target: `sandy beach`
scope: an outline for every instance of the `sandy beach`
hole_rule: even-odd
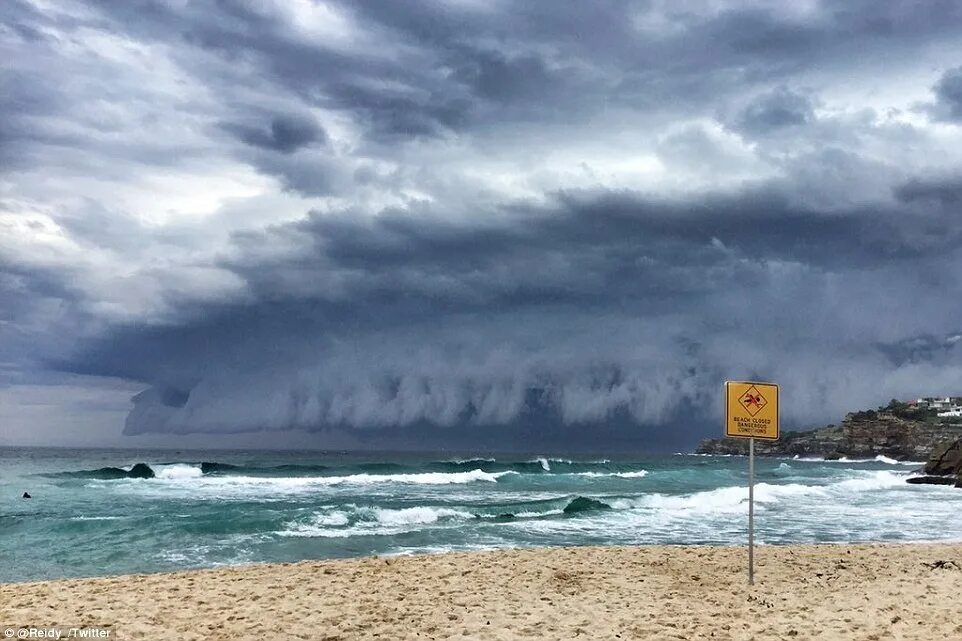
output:
[[[108,627],[112,639],[236,639],[281,638],[339,640],[362,639],[876,639],[962,639],[958,594],[962,593],[962,544],[924,544],[920,545],[774,546],[759,549],[755,588],[745,585],[745,549],[710,547],[592,547],[518,550],[233,567],[185,572],[0,585],[0,623],[9,626]]]

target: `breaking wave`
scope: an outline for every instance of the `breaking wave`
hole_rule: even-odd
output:
[[[403,478],[415,475],[440,474],[502,475],[506,473],[529,474],[575,474],[584,476],[634,478],[645,476],[647,472],[636,467],[612,464],[610,460],[578,461],[560,458],[540,457],[529,460],[517,461],[481,457],[438,461],[399,463],[361,462],[336,465],[316,464],[248,465],[213,461],[191,462],[147,463],[143,462],[124,467],[108,467],[86,470],[51,473],[46,476],[111,480],[141,478],[154,478],[170,480],[204,477],[243,478],[252,477],[275,478],[320,478],[341,479],[353,477],[362,482],[368,477],[378,476]]]
[[[827,459],[822,457],[805,457],[796,455],[791,459],[806,462],[828,463],[849,464],[872,463],[882,463],[890,465],[907,465],[917,466],[924,465],[924,462],[903,460],[899,460],[883,455],[878,455],[873,458],[854,458],[844,457]]]
[[[494,525],[507,524],[536,527],[541,523],[548,524],[573,517],[593,519],[625,516],[636,520],[652,513],[670,517],[724,518],[725,514],[740,514],[747,511],[747,487],[733,486],[680,495],[656,493],[625,497],[597,496],[570,496],[508,504],[494,503],[483,505],[419,506],[396,508],[345,506],[316,513],[306,520],[291,521],[276,535],[286,537],[311,537],[332,538],[391,535],[430,527],[455,527],[471,519]],[[758,483],[755,487],[755,498],[758,509],[763,511],[777,504],[801,500],[834,501],[853,493],[863,493],[905,486],[906,475],[882,470],[823,485]]]
[[[508,506],[489,506],[485,512],[467,507],[417,506],[402,508],[383,508],[350,504],[316,513],[306,520],[296,520],[287,523],[285,529],[275,532],[279,537],[305,537],[342,538],[354,536],[379,536],[396,534],[426,527],[441,527],[472,519],[482,519],[493,524],[521,520],[535,520],[556,517],[571,517],[611,510],[612,506],[598,499],[577,496],[572,498],[548,501],[535,501],[514,511],[506,511]]]

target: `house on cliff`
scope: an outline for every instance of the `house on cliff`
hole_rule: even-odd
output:
[[[910,404],[921,409],[935,410],[940,411],[950,411],[954,409],[962,407],[962,397],[955,397],[948,396],[944,397],[929,397],[919,398]]]

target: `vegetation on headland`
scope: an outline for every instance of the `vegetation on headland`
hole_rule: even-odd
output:
[[[923,421],[936,424],[942,423],[951,424],[962,424],[962,417],[938,417],[939,410],[935,409],[918,407],[892,398],[887,405],[881,406],[876,410],[869,410],[853,413],[853,416],[870,420],[875,420],[880,413],[888,413],[903,420],[916,421]]]

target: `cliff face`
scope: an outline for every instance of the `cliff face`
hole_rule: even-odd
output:
[[[934,448],[962,438],[962,425],[937,424],[900,418],[890,413],[869,411],[848,414],[840,426],[830,426],[812,431],[796,432],[783,432],[778,442],[755,440],[755,451],[758,456],[789,456],[835,458],[872,458],[881,455],[898,460],[927,461]],[[748,439],[704,439],[695,452],[703,454],[731,454],[748,455]]]

